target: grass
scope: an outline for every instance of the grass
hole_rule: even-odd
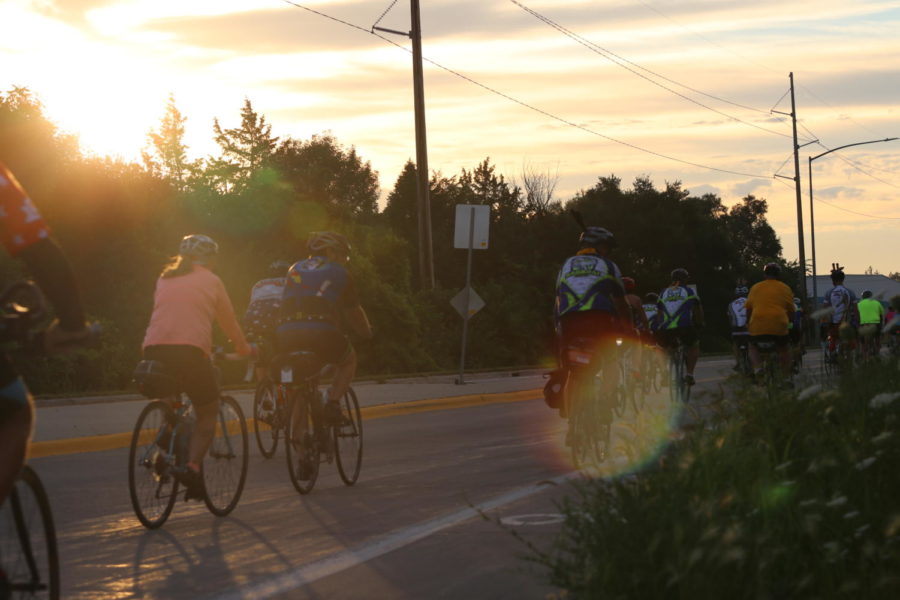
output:
[[[575,493],[560,506],[565,517],[562,532],[551,549],[529,548],[528,559],[537,564],[544,578],[572,598],[717,598],[900,598],[900,367],[895,360],[859,368],[832,387],[814,386],[798,392],[770,395],[750,387],[736,386],[727,402],[728,410],[669,447],[656,465],[642,473],[613,480],[590,480],[577,484]]]

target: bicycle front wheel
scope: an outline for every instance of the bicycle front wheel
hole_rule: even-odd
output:
[[[363,432],[361,414],[356,395],[351,387],[341,400],[341,409],[346,422],[341,425],[333,427],[333,433],[338,471],[343,482],[347,485],[353,485],[358,479],[360,473],[363,450]]]
[[[249,446],[246,422],[241,408],[234,398],[227,396],[221,396],[215,434],[202,467],[206,492],[204,499],[207,507],[214,515],[224,516],[232,512],[237,505],[242,493],[247,475]]]
[[[305,495],[311,492],[318,476],[320,459],[320,446],[312,413],[311,398],[301,390],[296,390],[291,401],[290,417],[286,429],[286,441],[285,445],[289,476],[293,485],[298,492]]]
[[[11,600],[38,599],[57,600],[60,594],[59,567],[55,528],[47,494],[40,480],[34,471],[25,465],[9,496],[0,509],[0,568],[6,579],[0,582],[0,596]]]
[[[168,518],[176,500],[178,484],[171,472],[171,457],[170,452],[174,446],[171,433],[175,424],[175,414],[171,407],[163,401],[155,400],[146,405],[139,416],[132,434],[129,453],[128,472],[128,485],[132,506],[140,522],[149,529],[159,528]]]
[[[275,421],[278,408],[276,400],[277,391],[275,385],[267,378],[258,383],[255,393],[253,411],[254,430],[257,444],[264,458],[271,458],[276,450],[280,431]]]

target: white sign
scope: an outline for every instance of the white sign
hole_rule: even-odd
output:
[[[471,317],[479,311],[485,306],[485,303],[475,291],[476,290],[469,288],[469,299],[468,316]],[[457,311],[461,316],[465,317],[466,288],[465,288],[451,299],[450,303]]]
[[[474,211],[474,234],[472,238],[472,249],[487,249],[488,245],[490,214],[490,207],[486,205],[473,205],[457,204],[456,209],[454,240],[454,248],[463,249],[469,249],[470,231],[470,223],[472,219],[472,211]]]

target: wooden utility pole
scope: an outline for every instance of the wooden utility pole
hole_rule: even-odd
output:
[[[427,151],[423,72],[421,42],[421,32],[419,0],[411,0],[411,22],[412,29],[410,33],[413,49],[414,99],[416,145],[416,163],[418,210],[419,248],[419,268],[422,288],[433,289],[435,285],[433,259],[431,216],[429,189],[429,173]]]

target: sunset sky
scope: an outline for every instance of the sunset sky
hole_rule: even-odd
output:
[[[716,192],[728,206],[750,192],[770,202],[770,218],[790,259],[798,258],[795,184],[772,175],[793,176],[791,122],[771,109],[790,113],[789,72],[794,71],[801,143],[820,140],[800,150],[807,254],[810,258],[807,157],[846,144],[900,136],[900,0],[760,0],[756,3],[712,0],[421,0],[425,83],[430,169],[451,176],[489,157],[508,179],[520,178],[523,166],[559,175],[556,197],[564,200],[613,173],[629,188],[636,176],[648,175],[658,187],[679,179],[693,194]],[[245,96],[272,125],[274,135],[304,138],[329,130],[343,145],[352,146],[379,172],[383,195],[390,191],[406,159],[415,157],[410,42],[405,36],[373,36],[369,29],[389,7],[379,26],[406,31],[411,27],[407,0],[250,0],[0,0],[0,91],[23,85],[37,94],[50,117],[64,130],[78,135],[85,151],[137,159],[150,129],[158,124],[170,93],[188,120],[186,141],[195,157],[213,154],[212,121],[217,116],[224,127],[236,126]],[[900,140],[837,151],[813,162],[818,271],[837,261],[858,274],[870,265],[883,273],[900,270]],[[555,29],[526,9],[560,26]]]

